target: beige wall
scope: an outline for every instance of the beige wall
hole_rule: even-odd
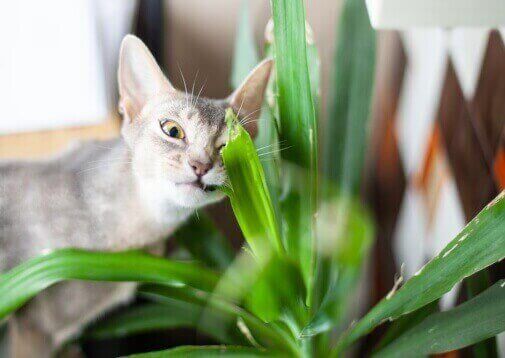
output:
[[[191,88],[197,69],[199,73],[196,87],[198,91],[206,78],[206,85],[201,95],[212,97],[225,97],[229,92],[228,84],[232,58],[237,17],[241,4],[241,0],[165,0],[165,63],[172,81],[176,87],[183,88],[178,65]],[[42,132],[24,133],[0,136],[0,158],[29,158],[44,157],[60,150],[76,139],[104,138],[118,135],[120,122],[115,117],[99,125]],[[334,37],[340,0],[306,0],[308,20],[314,31],[314,36],[320,52],[322,63],[323,110],[330,78],[329,77],[334,46]],[[269,0],[250,0],[251,20],[259,50],[263,45],[263,32],[270,15]]]
[[[228,85],[233,51],[234,37],[237,24],[236,20],[242,2],[238,0],[166,0],[165,4],[166,34],[166,48],[165,57],[168,71],[175,86],[183,88],[177,65],[179,65],[190,88],[195,75],[199,69],[199,78],[197,82],[200,86],[207,77],[207,83],[202,94],[211,97],[223,97],[228,94]],[[333,52],[337,13],[339,9],[340,0],[312,0],[307,2],[307,18],[314,31],[314,35],[320,52],[322,64],[323,96],[326,95],[329,82],[330,65]],[[259,48],[262,48],[264,29],[270,15],[270,5],[268,0],[249,0],[251,20]]]

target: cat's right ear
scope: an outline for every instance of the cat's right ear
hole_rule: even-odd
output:
[[[140,39],[132,35],[126,35],[122,42],[120,52],[118,74],[118,79],[120,99],[119,102],[119,111],[124,115],[125,119],[131,121],[135,119],[147,101],[157,94],[176,91],[165,76],[151,53]]]
[[[264,95],[270,76],[273,64],[273,59],[266,59],[256,66],[250,73],[240,86],[228,97],[228,101],[231,107],[239,117],[242,120],[247,120],[244,126],[251,136],[254,137],[257,133],[257,121],[259,117]]]

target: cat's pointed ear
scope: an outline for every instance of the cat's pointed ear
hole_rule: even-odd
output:
[[[126,119],[133,120],[138,114],[148,99],[157,94],[176,91],[165,76],[151,53],[140,39],[132,35],[126,35],[123,40],[121,46],[119,60],[118,76],[119,92],[120,96],[119,105],[119,109]]]
[[[264,97],[264,93],[268,83],[273,64],[273,59],[266,59],[256,66],[242,83],[232,94],[228,99],[230,105],[233,110],[239,117],[241,119],[247,118],[244,126],[253,137],[257,134],[257,119],[259,118]]]

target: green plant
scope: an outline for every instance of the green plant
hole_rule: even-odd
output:
[[[394,321],[374,354],[380,356],[426,355],[455,349],[481,342],[505,330],[504,281],[476,290],[474,298],[447,312],[437,313],[437,300],[457,283],[505,257],[505,197],[504,192],[491,203],[429,263],[399,289],[390,293],[354,325],[342,332],[350,319],[346,315],[373,237],[373,223],[359,197],[367,138],[366,134],[374,78],[375,35],[368,22],[363,0],[346,0],[342,11],[335,62],[334,95],[322,148],[322,175],[318,176],[317,112],[319,74],[317,52],[313,42],[307,43],[303,2],[299,0],[272,0],[273,24],[273,41],[267,43],[266,54],[277,60],[274,78],[268,89],[268,105],[259,124],[258,150],[230,109],[226,116],[231,139],[222,153],[231,185],[224,188],[246,240],[245,250],[234,259],[226,242],[208,219],[194,220],[176,234],[178,242],[198,263],[155,258],[141,253],[92,253],[75,250],[65,250],[31,260],[0,276],[0,317],[5,317],[47,286],[65,279],[144,282],[138,294],[153,302],[97,323],[86,332],[83,339],[96,339],[177,327],[194,327],[225,346],[181,347],[167,351],[148,353],[140,356],[210,356],[215,355],[244,356],[339,356],[355,342],[386,321]],[[245,21],[241,21],[233,79],[236,84],[256,62],[254,46]],[[339,329],[339,338],[333,342],[330,334]],[[482,324],[470,324],[478,317]]]

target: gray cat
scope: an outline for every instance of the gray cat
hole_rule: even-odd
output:
[[[122,135],[120,139],[103,142],[94,141],[81,144],[54,159],[40,162],[16,162],[0,164],[0,271],[7,270],[28,259],[56,249],[70,247],[94,250],[116,251],[143,247],[154,253],[161,253],[163,239],[170,235],[195,209],[220,200],[224,196],[214,188],[224,183],[226,175],[219,153],[228,138],[224,117],[226,108],[230,107],[250,123],[248,129],[254,131],[254,122],[258,117],[273,61],[267,60],[258,65],[240,87],[225,100],[212,100],[177,91],[165,77],[147,48],[137,37],[127,35],[122,43],[119,63],[118,78],[120,94],[119,109],[123,116]],[[132,283],[93,283],[76,281],[56,285],[41,293],[10,319],[11,357],[48,357],[58,350],[62,344],[79,333],[82,327],[107,310],[132,298],[136,286]]]

